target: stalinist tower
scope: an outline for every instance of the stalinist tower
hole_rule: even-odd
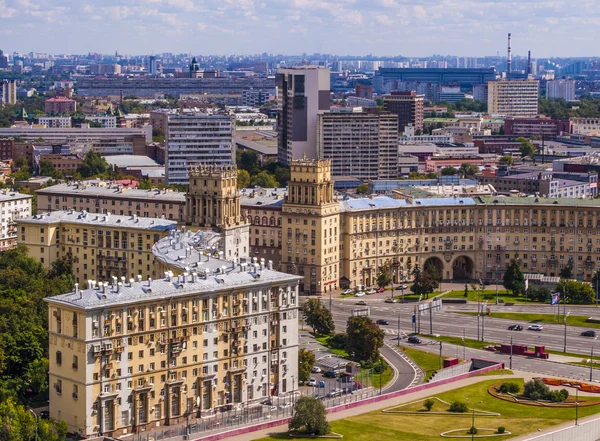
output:
[[[247,257],[249,252],[249,226],[241,218],[240,199],[237,190],[237,171],[235,166],[223,166],[200,164],[190,165],[189,174],[189,190],[186,196],[186,224],[190,226],[216,230],[224,235],[224,250],[226,260],[236,257]]]

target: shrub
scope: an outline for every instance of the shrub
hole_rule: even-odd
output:
[[[346,347],[346,343],[347,337],[345,333],[335,333],[329,338],[328,343],[333,349],[345,349]]]
[[[525,384],[523,394],[524,396],[533,400],[548,399],[550,396],[550,391],[547,385],[545,385],[540,379],[536,379],[530,381]]]
[[[435,403],[433,399],[428,399],[424,401],[424,407],[428,410],[426,411],[431,411]]]
[[[509,382],[507,383],[502,383],[502,384],[499,389],[501,393],[512,393],[514,394],[519,392],[520,388],[518,384]]]
[[[499,426],[497,430],[498,435],[499,434],[501,434],[505,433],[505,427],[503,426]]]
[[[475,426],[471,426],[471,427],[468,432],[468,434],[472,434],[473,435],[478,433],[478,431],[476,427]]]
[[[553,402],[556,403],[565,401],[568,398],[569,394],[567,390],[563,389],[559,391],[551,391],[549,396],[548,399]]]
[[[466,413],[468,410],[468,406],[466,403],[458,401],[454,401],[450,406],[449,411],[451,412],[462,413]]]
[[[384,369],[384,366],[379,362],[373,366],[373,370],[375,374],[378,374],[383,373]]]

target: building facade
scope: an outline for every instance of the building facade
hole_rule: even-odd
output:
[[[168,120],[166,136],[167,145],[166,158],[166,178],[168,185],[175,184],[187,185],[189,181],[188,171],[189,165],[203,163],[221,166],[229,165],[235,163],[234,124],[233,117],[228,115],[210,115],[197,113],[195,114],[163,114]]]
[[[85,436],[103,435],[115,437],[148,431],[208,415],[229,407],[246,405],[296,390],[298,385],[298,277],[273,271],[260,264],[235,264],[209,257],[201,270],[175,277],[169,272],[155,280],[140,277],[122,280],[113,278],[104,283],[92,280],[86,290],[76,286],[72,292],[47,299],[49,306],[50,417],[67,421],[69,432]],[[228,269],[226,273],[210,274],[225,265]]]
[[[560,80],[552,80],[546,82],[546,98],[563,99],[569,101],[574,101],[576,98],[575,92],[576,88],[576,80],[558,79]]]
[[[73,276],[81,284],[91,279],[110,280],[112,276],[131,278],[141,274],[145,277],[156,277],[157,273],[152,248],[153,244],[176,228],[176,222],[158,218],[146,218],[135,215],[129,216],[70,211],[54,211],[18,220],[18,243],[28,246],[29,254],[48,268],[57,260],[61,258],[71,257],[73,261]]]
[[[48,114],[65,114],[72,113],[76,111],[76,101],[68,98],[58,96],[60,97],[50,98],[46,99],[44,104],[45,108],[45,112]]]
[[[317,155],[319,159],[329,160],[331,164],[331,173],[333,177],[350,176],[363,180],[372,179],[395,179],[398,175],[398,119],[396,115],[388,112],[341,108],[317,115]]]
[[[504,128],[504,135],[509,136],[523,136],[527,137],[536,136],[540,136],[546,139],[551,139],[564,133],[569,134],[571,133],[572,127],[571,121],[567,120],[556,120],[548,118],[512,118],[510,117],[505,119]]]
[[[515,117],[524,117],[531,118],[537,116],[538,112],[539,88],[539,81],[534,79],[512,80],[501,80],[488,82],[488,113],[491,115],[503,115]]]
[[[384,108],[385,110],[398,116],[398,125],[399,131],[404,132],[406,127],[412,125],[416,130],[423,131],[424,95],[419,95],[415,92],[403,92],[397,91],[385,96],[384,97]]]
[[[292,159],[297,159],[305,156],[310,159],[317,159],[317,115],[330,109],[330,69],[313,66],[303,66],[298,68],[279,69],[276,76],[278,111],[278,159],[282,164],[289,165]]]
[[[8,161],[13,159],[14,155],[14,140],[11,138],[0,138],[0,161]]]
[[[571,118],[570,120],[572,124],[572,130],[573,134],[578,135],[595,135],[600,132],[600,118],[588,118],[578,117],[576,118]]]
[[[32,196],[7,190],[0,190],[0,252],[13,248],[17,245],[17,222],[21,219],[31,216],[32,206]]]
[[[0,84],[0,105],[9,105],[17,103],[17,96],[16,92],[17,88],[17,82],[14,80],[3,80]]]

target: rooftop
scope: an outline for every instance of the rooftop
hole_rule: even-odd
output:
[[[250,188],[240,189],[240,202],[241,206],[257,206],[280,207],[282,206],[283,200],[287,192],[287,188],[260,188],[252,189]]]
[[[406,207],[411,206],[437,206],[460,205],[476,205],[475,199],[469,198],[455,198],[451,197],[445,198],[431,198],[415,199],[411,202],[400,199],[394,199],[387,196],[379,196],[370,198],[350,199],[339,202],[341,210],[345,212],[378,209],[389,209]]]
[[[51,303],[56,303],[88,310],[121,305],[135,304],[141,302],[170,300],[174,298],[198,294],[213,294],[218,291],[257,286],[267,286],[276,283],[295,285],[303,278],[269,269],[263,262],[241,263],[234,263],[214,258],[208,255],[204,255],[202,265],[193,269],[191,273],[187,272],[180,276],[175,276],[170,272],[165,273],[164,277],[158,280],[141,281],[141,275],[136,280],[130,279],[113,277],[112,282],[104,282],[88,281],[89,288],[81,291],[77,287],[70,293],[64,294],[45,299]]]
[[[92,226],[99,226],[156,230],[163,231],[175,230],[178,222],[166,219],[141,217],[135,215],[129,216],[116,215],[108,213],[104,214],[93,213],[89,213],[85,211],[56,211],[35,215],[31,217],[19,220],[20,223],[51,224],[62,222],[69,222]]]
[[[182,204],[180,203],[185,203],[185,193],[163,189],[157,189],[147,190],[124,188],[117,184],[106,181],[94,180],[80,182],[70,183],[64,183],[38,190],[37,194],[59,194],[74,195],[90,197],[105,197],[145,199],[151,201],[157,201]]]
[[[1,190],[3,191],[0,191],[0,202],[4,202],[22,199],[31,199],[32,195],[25,194],[12,191],[5,190]]]
[[[138,155],[115,155],[113,156],[105,156],[106,161],[112,166],[115,166],[120,168],[127,167],[145,167],[160,166],[157,162],[150,158],[146,156]]]
[[[587,207],[600,206],[600,200],[596,199],[584,199],[562,198],[545,198],[532,196],[524,197],[504,197],[499,196],[495,197],[478,197],[478,202],[491,205],[533,205],[531,206],[540,205],[555,205],[575,207]]]

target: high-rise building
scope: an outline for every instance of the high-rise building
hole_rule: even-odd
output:
[[[164,117],[168,120],[166,136],[167,147],[166,156],[166,178],[168,184],[188,184],[188,167],[193,164],[212,164],[221,166],[233,164],[235,160],[234,127],[233,117],[226,115],[209,115],[201,113],[185,114],[174,114],[164,113]]]
[[[355,86],[355,96],[360,98],[373,99],[373,86],[370,84],[357,83]]]
[[[503,79],[501,80],[488,82],[488,113],[492,115],[501,115],[517,117],[535,117],[538,113],[539,85],[539,80],[529,79],[515,79],[509,80]]]
[[[560,79],[558,80],[547,81],[546,86],[546,97],[549,98],[563,99],[569,101],[575,100],[575,92],[576,84],[575,80]]]
[[[274,396],[292,393],[298,389],[298,277],[274,271],[264,264],[237,264],[213,257],[211,248],[193,251],[196,267],[177,276],[168,271],[156,279],[145,278],[90,280],[84,290],[75,285],[72,292],[48,298],[50,417],[67,422],[69,432],[88,437],[100,434],[113,438],[185,423],[190,416],[211,416],[231,406],[247,406]]]
[[[0,84],[0,105],[6,105],[15,104],[17,100],[16,89],[17,89],[15,80],[3,80]]]
[[[382,112],[377,109],[362,109],[340,108],[318,115],[317,134],[317,149],[319,159],[329,160],[331,164],[331,173],[334,177],[341,176],[350,176],[360,179],[396,179],[398,175],[398,117],[390,112]]]
[[[5,55],[4,54],[2,50],[0,50],[0,69],[7,69],[8,67],[8,57]]]
[[[148,59],[147,71],[148,75],[157,75],[158,71],[157,65],[157,61],[155,56],[150,56]]]
[[[312,159],[317,159],[316,133],[317,115],[330,109],[330,69],[316,66],[302,66],[293,68],[279,69],[276,76],[278,100],[278,161],[287,165],[294,159],[305,157]]]
[[[235,166],[222,166],[199,164],[193,164],[189,170],[189,190],[186,195],[186,224],[199,227],[215,229],[222,234],[224,239],[221,248],[227,260],[249,256],[249,227],[242,217],[240,205],[240,196],[237,191],[237,170]]]
[[[330,162],[325,160],[309,160],[305,158],[291,161],[290,180],[288,186],[288,192],[284,199],[282,209],[283,226],[282,231],[283,237],[281,267],[288,273],[302,275],[304,280],[300,282],[300,291],[318,295],[336,290],[340,286],[339,273],[339,259],[340,205],[335,194],[330,172]]]
[[[395,91],[388,95],[384,95],[384,109],[398,116],[399,131],[403,132],[406,126],[411,125],[417,130],[423,130],[424,106],[424,95],[419,95],[413,91],[402,92],[400,91]]]
[[[487,83],[485,84],[474,84],[473,87],[473,99],[476,101],[487,102],[488,100],[488,87]]]

